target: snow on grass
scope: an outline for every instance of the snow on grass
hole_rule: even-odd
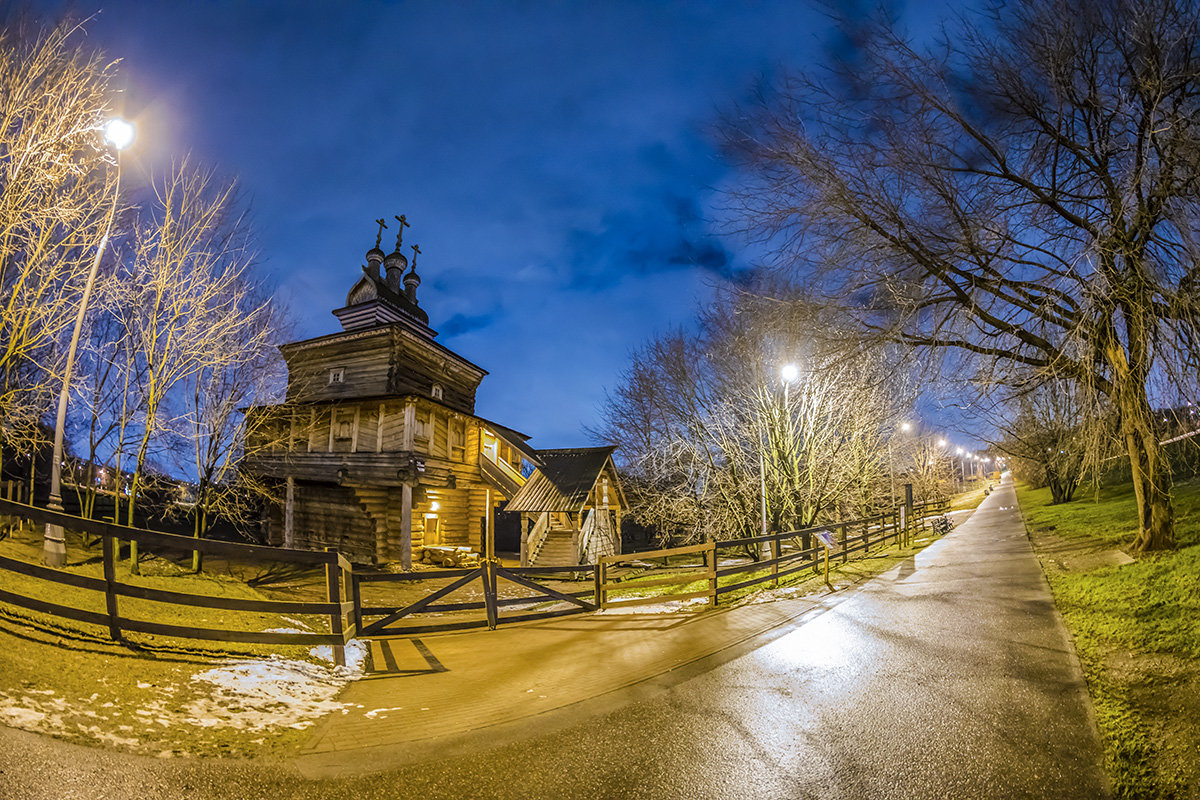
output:
[[[203,695],[184,705],[187,723],[201,727],[223,726],[248,731],[261,731],[279,727],[306,729],[326,714],[340,711],[346,707],[335,698],[347,684],[361,676],[367,650],[364,643],[354,640],[345,646],[347,666],[332,667],[274,656],[267,659],[231,661],[191,677],[191,681],[208,684],[213,688]],[[317,646],[309,651],[315,657],[332,661],[332,646]],[[275,630],[274,632],[296,632],[292,630]]]
[[[694,611],[699,606],[706,606],[709,602],[708,598],[699,597],[685,600],[666,600],[662,603],[617,607],[608,607],[594,613],[606,615],[639,614],[662,614]],[[614,598],[613,602],[630,599],[635,599],[635,596],[623,596],[619,598]]]

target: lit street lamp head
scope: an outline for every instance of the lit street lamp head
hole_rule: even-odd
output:
[[[135,134],[134,126],[126,120],[119,118],[114,118],[105,123],[103,130],[105,142],[119,150],[123,150],[133,141]]]
[[[911,423],[907,422],[903,422],[900,427],[903,432],[907,432],[911,431],[912,427]]]
[[[781,369],[781,376],[784,381],[788,383],[794,382],[799,377],[799,370],[797,366],[793,364],[786,364]]]
[[[938,439],[937,441],[937,445],[940,449],[940,447],[945,447],[947,443],[945,439]]]

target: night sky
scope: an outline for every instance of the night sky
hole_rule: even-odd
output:
[[[720,191],[733,177],[714,146],[715,117],[748,97],[757,81],[784,65],[806,65],[825,56],[834,25],[814,4],[796,3],[604,3],[202,3],[110,2],[74,5],[78,14],[98,14],[87,26],[89,38],[120,59],[126,114],[138,124],[139,142],[126,159],[127,177],[143,181],[189,151],[238,179],[252,202],[265,275],[297,315],[300,337],[318,336],[341,329],[330,311],[341,306],[375,237],[374,218],[407,214],[405,245],[419,244],[420,301],[442,343],[490,371],[479,392],[477,413],[528,433],[539,448],[589,444],[583,426],[595,423],[605,387],[613,387],[630,351],[654,333],[689,322],[715,284],[742,277],[754,264],[743,243],[727,234]],[[907,16],[919,28],[944,6],[911,4]],[[391,251],[394,220],[382,246]]]

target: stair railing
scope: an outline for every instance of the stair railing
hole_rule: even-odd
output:
[[[579,542],[579,546],[576,555],[576,563],[587,563],[591,561],[589,551],[595,529],[595,509],[593,508],[587,514],[581,527]]]
[[[528,561],[529,564],[534,564],[546,539],[549,529],[550,513],[543,513],[530,533],[527,545]]]

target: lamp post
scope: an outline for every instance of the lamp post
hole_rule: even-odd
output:
[[[890,488],[891,505],[893,509],[896,507],[896,495],[894,477],[894,462],[892,446],[892,437],[888,437],[888,465]],[[907,433],[911,431],[912,427],[911,423],[907,422],[903,422],[900,426],[901,431]]]
[[[114,118],[105,124],[103,130],[104,142],[115,151],[116,173],[112,200],[103,234],[91,265],[79,305],[64,367],[62,388],[58,400],[51,471],[51,481],[48,509],[62,512],[61,479],[63,452],[63,435],[70,385],[79,338],[100,263],[110,235],[118,203],[121,173],[120,152],[132,142],[134,135],[133,125],[119,118]],[[64,531],[60,525],[46,524],[44,533],[43,562],[48,566],[59,568],[66,564],[66,552]]]
[[[767,504],[767,497],[765,477],[765,446],[760,452],[760,477],[761,499],[761,532],[763,536],[768,535]],[[786,364],[780,369],[780,374],[784,387],[784,411],[790,415],[788,411],[789,403],[789,392],[790,384],[799,378],[799,368],[793,364]],[[769,446],[770,438],[768,430],[767,442]]]

